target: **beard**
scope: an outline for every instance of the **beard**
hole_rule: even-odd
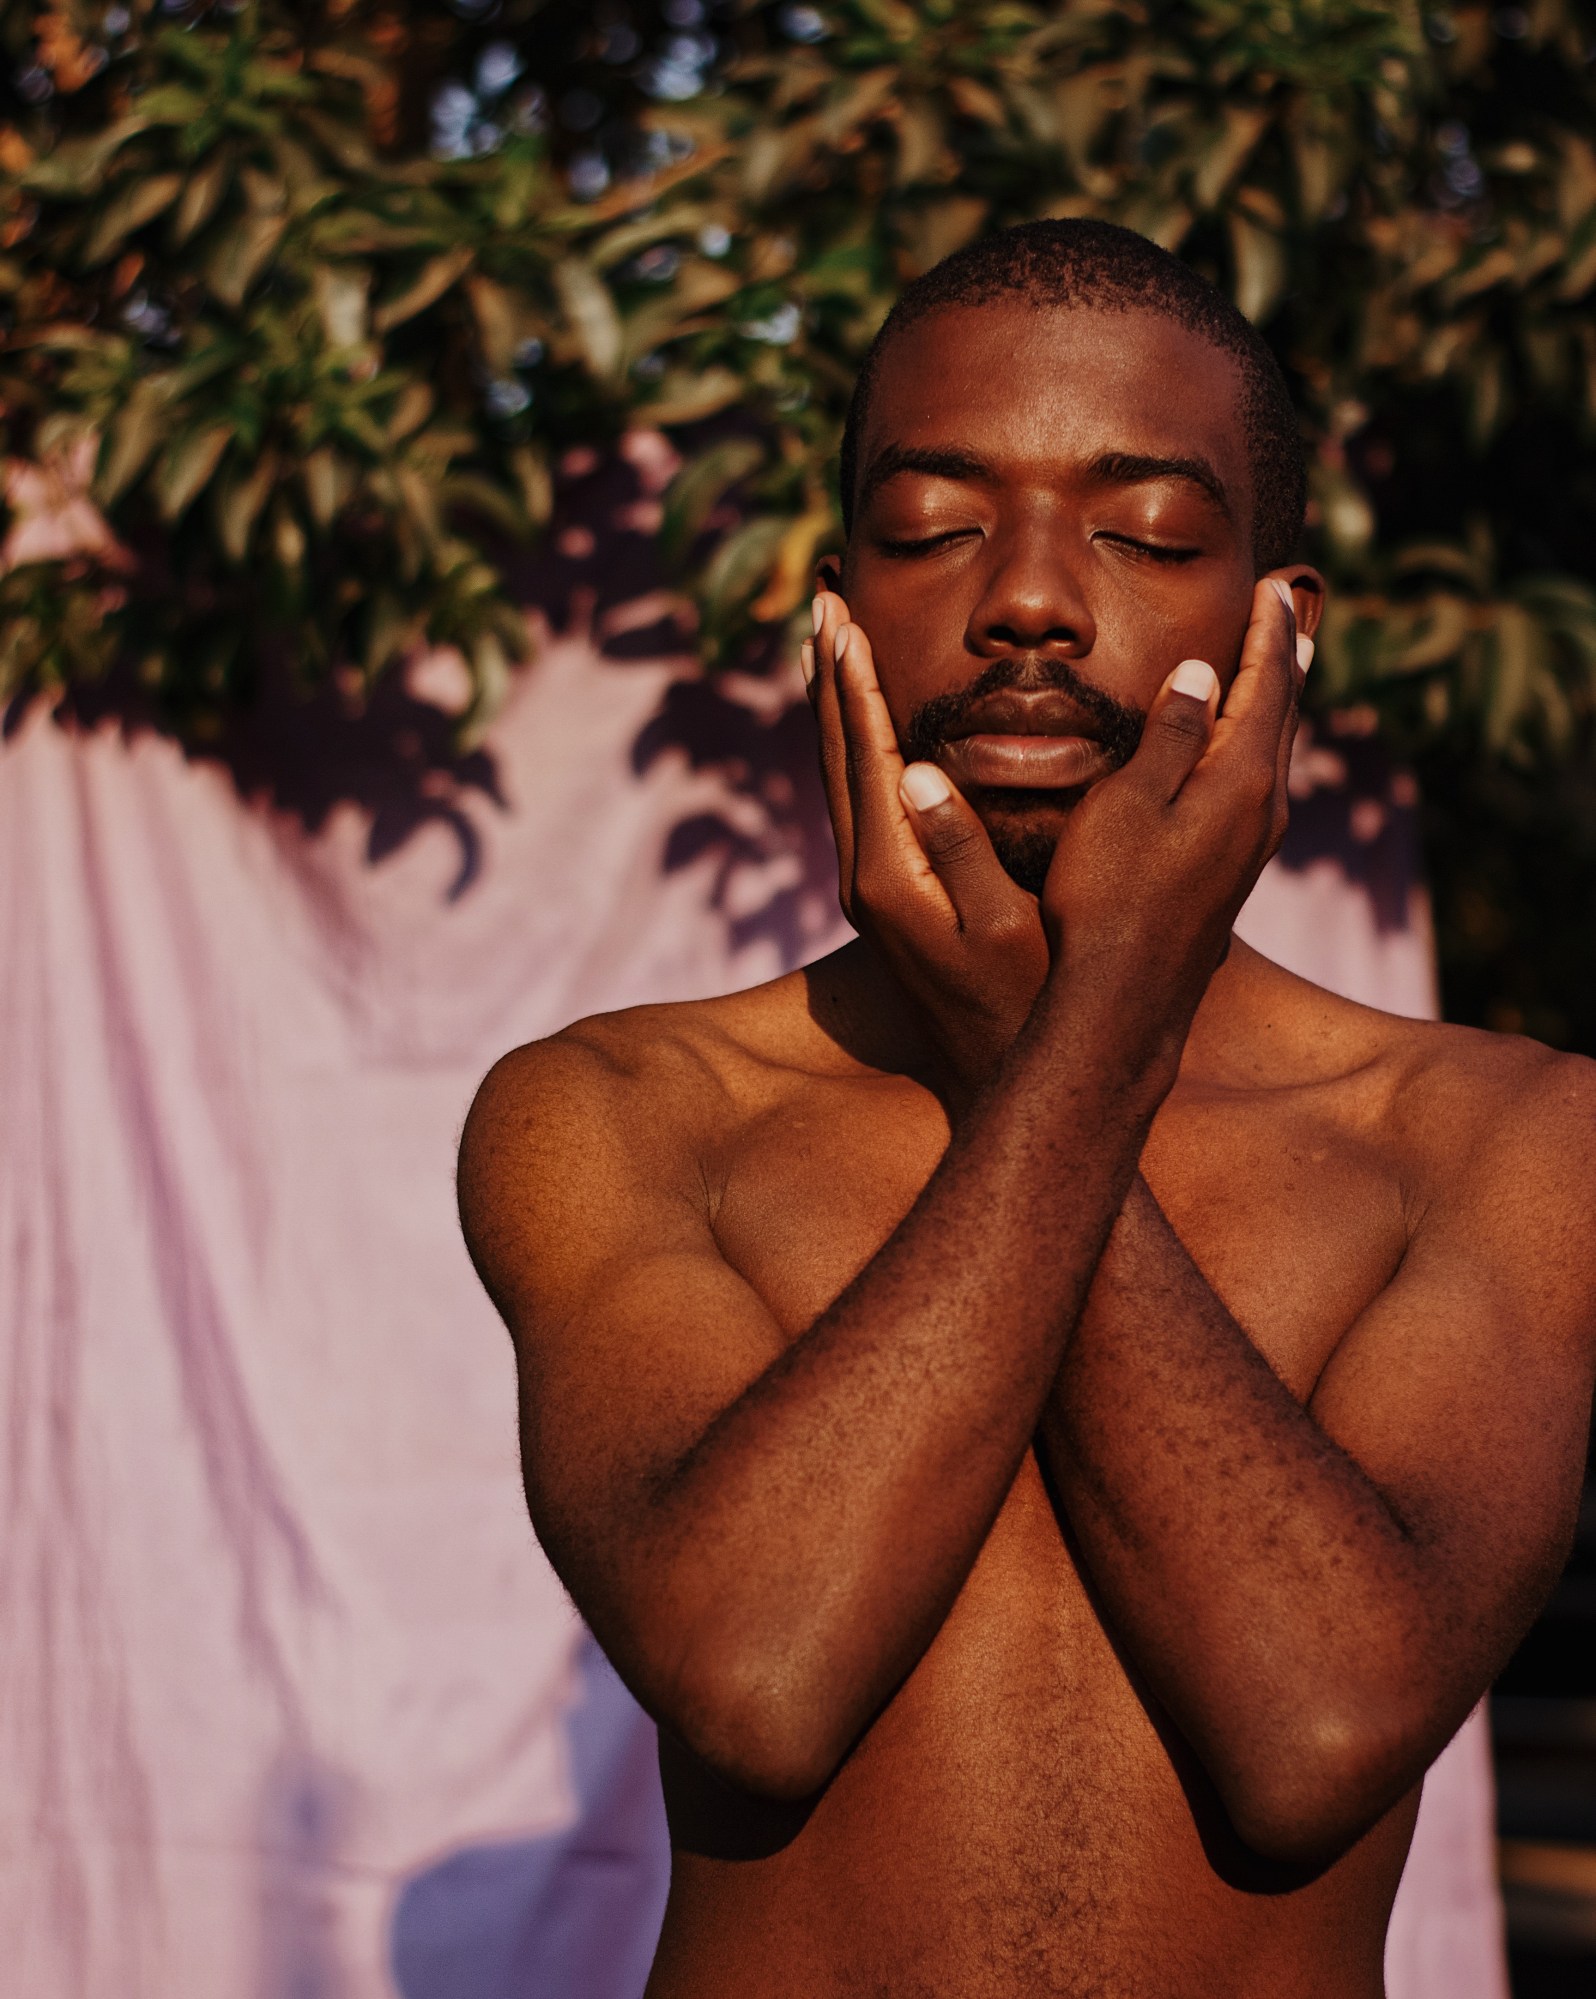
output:
[[[1067,660],[1032,655],[994,661],[964,689],[937,696],[915,707],[908,719],[902,742],[903,760],[937,763],[948,742],[970,732],[967,719],[977,702],[1003,691],[1063,691],[1078,705],[1088,726],[1080,732],[1094,736],[1102,746],[1110,772],[1124,767],[1140,743],[1146,712],[1116,700],[1078,674]],[[1040,897],[1058,839],[1057,828],[1037,824],[1040,816],[1052,820],[1078,803],[1084,791],[992,788],[976,807],[1003,868],[1022,889]]]
[[[1014,821],[1003,815],[981,815],[998,860],[1012,880],[1029,893],[1040,899],[1059,837],[1057,829],[1049,830],[1023,820],[1027,814],[1043,808],[1056,816],[1062,799],[1067,799],[1066,811],[1076,802],[1079,794],[1018,792],[1017,799],[1035,803],[1016,805]]]

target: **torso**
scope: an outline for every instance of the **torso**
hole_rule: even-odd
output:
[[[669,1908],[647,1999],[830,1999],[864,1993],[887,1999],[1100,1999],[1378,1999],[1385,1927],[1416,1813],[1416,1793],[1328,1871],[1307,1880],[1272,1871],[1237,1844],[1189,1755],[1142,1693],[1095,1608],[1031,1452],[942,1632],[815,1804],[798,1809],[731,1795],[668,1740],[660,1752],[675,1855]],[[1282,1029],[1256,1079],[1184,1077],[1157,1118],[1142,1164],[1150,1186],[1199,1267],[1287,1385],[1305,1403],[1339,1338],[1397,1269],[1428,1169],[1410,1102],[1449,1034],[1356,1009],[1263,966],[1263,990],[1278,980]],[[914,1201],[948,1140],[938,1100],[909,1079],[824,1056],[795,980],[670,1015],[718,1086],[695,1138],[720,1249],[795,1339],[877,1249]]]

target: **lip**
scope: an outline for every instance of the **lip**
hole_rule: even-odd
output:
[[[946,744],[939,761],[962,791],[971,788],[1076,789],[1107,775],[1108,759],[1103,745],[1093,738],[1072,734],[1041,732],[1011,733],[983,732],[958,738]]]
[[[1010,688],[992,693],[974,704],[963,719],[964,733],[946,742],[939,761],[960,788],[1051,790],[1076,790],[1106,775],[1110,767],[1106,751],[1094,728],[1095,717],[1066,691],[1058,688]]]

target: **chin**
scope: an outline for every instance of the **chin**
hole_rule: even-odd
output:
[[[987,793],[977,808],[1001,864],[1012,879],[1029,893],[1040,897],[1065,819],[1081,793],[1009,791]]]

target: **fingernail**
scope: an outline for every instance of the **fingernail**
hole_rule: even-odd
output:
[[[1299,669],[1306,674],[1313,661],[1315,650],[1314,639],[1304,634],[1298,634],[1296,641],[1296,658]]]
[[[1189,659],[1179,665],[1170,679],[1174,692],[1205,702],[1217,691],[1217,675],[1209,663],[1198,659]]]
[[[803,641],[800,650],[800,664],[805,687],[809,687],[813,680],[815,669],[815,650],[813,641]]]
[[[834,636],[833,645],[834,662],[841,663],[847,651],[852,629],[850,625],[843,625]]]
[[[1294,598],[1291,588],[1282,578],[1270,578],[1271,586],[1280,598],[1285,609],[1295,616]]]
[[[818,637],[824,621],[824,600],[822,595],[817,595],[812,602],[813,633]]]
[[[945,803],[951,795],[951,786],[942,772],[934,766],[923,762],[909,764],[900,780],[900,793],[905,801],[921,812],[929,811]]]

